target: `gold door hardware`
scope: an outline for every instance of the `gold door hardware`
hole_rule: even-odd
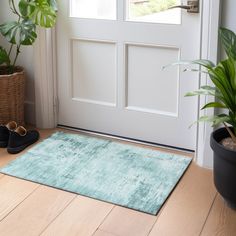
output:
[[[178,8],[185,9],[188,11],[186,12],[193,13],[199,13],[199,0],[195,0],[191,1],[187,1],[187,5],[179,5],[168,8],[171,9]]]

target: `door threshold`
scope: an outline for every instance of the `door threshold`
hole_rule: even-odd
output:
[[[138,144],[141,144],[149,146],[154,147],[162,148],[166,150],[179,151],[189,154],[193,154],[195,151],[193,150],[177,147],[172,146],[168,145],[151,142],[147,141],[130,138],[117,135],[114,135],[106,133],[95,131],[79,128],[58,124],[57,126],[58,128],[62,128],[74,131],[78,131],[82,133],[95,135],[103,137],[110,138],[118,140],[126,141]]]

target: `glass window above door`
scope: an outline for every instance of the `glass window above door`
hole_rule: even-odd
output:
[[[180,24],[181,22],[181,10],[179,9],[167,9],[169,8],[181,4],[181,0],[126,0],[127,2],[127,20],[131,21],[146,22],[159,23],[176,24]]]
[[[126,15],[126,21],[148,22],[155,23],[177,24],[181,24],[181,9],[168,9],[171,7],[181,4],[181,0],[70,0],[70,17],[87,18],[95,19],[116,20],[117,18],[117,12],[123,11],[127,13],[119,15]],[[126,7],[119,7],[117,10],[117,6],[120,5],[118,1],[122,1],[126,2]]]
[[[98,19],[102,19],[115,20],[116,18],[116,0],[70,0],[70,16],[72,17],[89,18]]]

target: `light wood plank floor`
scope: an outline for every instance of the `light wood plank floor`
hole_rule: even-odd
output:
[[[199,167],[193,162],[157,216],[153,216],[124,208],[100,201],[70,193],[0,174],[0,236],[32,236],[36,235],[51,236],[163,236],[193,236],[197,235],[206,236],[213,236],[217,235],[228,236],[236,236],[236,211],[228,209],[221,197],[217,193],[213,184],[211,171]],[[5,149],[0,149],[0,167],[5,165],[10,161],[16,158],[20,155],[9,155]],[[41,140],[47,137],[56,130],[41,130]]]

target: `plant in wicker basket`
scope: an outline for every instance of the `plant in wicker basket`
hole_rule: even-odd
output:
[[[54,26],[56,22],[57,12],[57,4],[56,0],[20,0],[16,2],[15,0],[9,0],[9,10],[16,16],[16,20],[7,22],[0,24],[0,33],[10,45],[6,48],[0,45],[0,124],[4,124],[10,120],[15,120],[20,124],[24,124],[24,98],[25,76],[24,68],[17,66],[17,60],[23,46],[28,46],[33,45],[37,37],[36,30],[37,26],[46,28],[50,28]]]

